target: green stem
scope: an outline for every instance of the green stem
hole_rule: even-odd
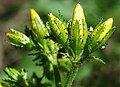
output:
[[[77,63],[73,64],[73,66],[68,76],[66,83],[64,87],[71,87],[72,83],[74,80],[78,71],[79,67],[80,64],[75,64]]]
[[[61,82],[61,80],[59,70],[57,66],[52,66],[54,67],[54,71],[55,79],[56,87],[62,87]]]

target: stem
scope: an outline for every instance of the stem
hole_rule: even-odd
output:
[[[55,80],[56,86],[57,87],[62,87],[61,82],[60,74],[59,71],[58,67],[54,65],[53,67],[54,67]]]
[[[79,67],[80,64],[75,64],[77,63],[73,64],[73,66],[68,76],[66,83],[64,87],[71,87],[72,83],[74,80],[78,71]]]

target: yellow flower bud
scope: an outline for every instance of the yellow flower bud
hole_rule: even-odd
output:
[[[10,41],[7,42],[10,43],[10,44],[18,47],[22,47],[31,43],[29,38],[25,35],[23,33],[19,32],[14,29],[11,29],[11,32],[6,33],[7,38],[8,37]]]
[[[30,10],[31,15],[32,27],[33,29],[32,30],[35,35],[38,39],[40,38],[44,38],[44,37],[49,35],[48,32],[48,31],[45,27],[44,23],[43,22],[40,18],[36,11],[33,9]]]
[[[89,51],[89,53],[95,52],[94,51],[103,45],[105,45],[106,42],[110,37],[114,31],[116,29],[112,28],[113,20],[113,18],[109,18],[109,19],[102,23],[96,26],[92,33],[90,34],[87,42],[87,46]]]
[[[112,27],[113,22],[113,18],[109,18],[108,20],[104,22],[101,26],[103,25],[104,26],[104,30],[103,31],[100,35],[100,36],[97,41],[101,41],[109,31]]]
[[[55,16],[51,13],[49,15],[48,13],[48,18],[51,29],[53,36],[56,38],[57,42],[64,45],[66,43],[68,36],[67,26],[63,23],[61,22],[63,21],[61,21]]]
[[[72,48],[75,55],[80,56],[80,55],[83,50],[86,43],[86,41],[88,34],[87,23],[86,25],[84,14],[83,9],[80,4],[77,4],[74,10],[73,14],[72,23],[71,30],[70,34],[71,34],[70,38],[70,42],[71,48]]]

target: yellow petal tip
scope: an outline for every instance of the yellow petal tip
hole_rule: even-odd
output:
[[[34,19],[36,16],[39,20],[39,16],[36,11],[32,8],[33,9],[30,9],[31,18]]]

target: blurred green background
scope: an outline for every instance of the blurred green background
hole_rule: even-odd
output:
[[[39,73],[42,73],[39,67],[35,67],[35,65],[32,61],[33,58],[27,55],[28,54],[26,50],[22,49],[16,48],[5,43],[6,38],[5,33],[9,31],[9,28],[15,28],[20,31],[24,31],[24,26],[26,25],[31,26],[30,23],[30,17],[29,12],[30,8],[34,8],[39,14],[40,16],[43,20],[45,23],[47,20],[47,15],[50,11],[51,12],[56,15],[58,15],[58,10],[60,10],[65,20],[67,21],[72,18],[73,10],[75,6],[75,4],[79,2],[82,6],[84,10],[87,22],[89,27],[92,26],[94,27],[103,17],[105,21],[109,17],[114,17],[114,26],[116,26],[117,27],[115,32],[107,43],[108,44],[106,48],[104,50],[100,50],[93,54],[103,59],[106,63],[105,65],[102,64],[94,61],[89,63],[83,64],[80,68],[76,78],[72,87],[120,87],[120,29],[120,0],[0,0],[0,72],[0,79],[6,77],[2,71],[7,65],[16,67],[18,70],[23,67],[28,71],[29,78],[34,70],[39,76]]]

